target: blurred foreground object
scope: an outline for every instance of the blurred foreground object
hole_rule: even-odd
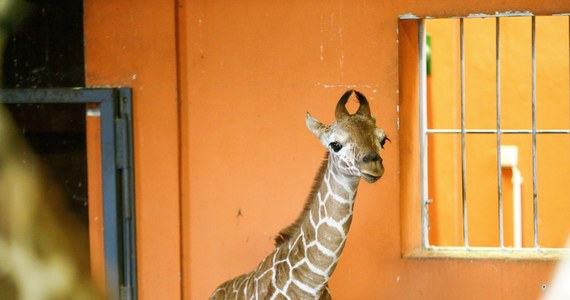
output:
[[[80,237],[84,229],[69,213],[63,204],[61,191],[58,185],[47,177],[39,161],[21,136],[10,115],[2,104],[0,98],[0,299],[102,299],[91,281],[87,246]],[[0,0],[0,66],[2,62],[2,55],[8,32],[22,16],[25,5],[16,0]]]
[[[566,257],[559,262],[556,268],[556,270],[548,287],[544,295],[541,300],[570,300],[570,255],[566,255]],[[566,248],[570,248],[570,237],[566,244]]]
[[[97,299],[97,295],[90,279],[88,251],[80,236],[82,227],[77,225],[77,221],[68,212],[61,201],[62,197],[58,185],[47,178],[38,161],[16,129],[8,112],[0,104],[0,257],[0,299]]]

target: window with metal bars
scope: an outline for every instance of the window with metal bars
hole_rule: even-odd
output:
[[[563,248],[570,230],[570,57],[570,16],[551,16],[537,17],[527,13],[500,16],[418,20],[418,24],[420,193],[421,201],[422,244],[425,249],[442,250],[510,251],[531,252],[558,251]]]

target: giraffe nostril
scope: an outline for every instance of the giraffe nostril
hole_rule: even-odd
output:
[[[380,160],[381,160],[380,156],[376,153],[373,152],[368,154],[361,160],[365,163],[372,162],[376,162]]]

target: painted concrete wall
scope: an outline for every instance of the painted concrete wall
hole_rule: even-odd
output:
[[[403,243],[419,237],[402,235],[402,222],[415,213],[400,209],[409,206],[408,187],[401,184],[402,166],[414,166],[409,149],[401,148],[397,122],[410,116],[397,113],[404,100],[400,83],[406,81],[400,75],[398,45],[413,36],[398,36],[398,16],[408,13],[424,16],[451,16],[512,10],[530,10],[536,13],[570,12],[570,5],[563,1],[523,1],[507,4],[502,1],[483,1],[467,4],[463,1],[305,1],[301,2],[281,1],[88,1],[84,3],[88,85],[125,85],[134,87],[135,151],[139,288],[140,299],[205,299],[221,281],[251,269],[271,250],[273,235],[297,217],[325,150],[303,126],[306,110],[326,123],[332,121],[334,105],[346,88],[356,88],[369,97],[373,113],[392,140],[383,153],[386,171],[382,181],[372,185],[363,183],[357,198],[353,223],[346,248],[330,284],[333,296],[338,299],[533,299],[540,293],[540,284],[548,281],[552,263],[538,261],[466,260],[447,259],[443,260],[402,258]]]

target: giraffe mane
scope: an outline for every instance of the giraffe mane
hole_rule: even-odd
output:
[[[310,211],[311,205],[315,201],[317,192],[318,192],[324,177],[324,175],[328,165],[329,152],[327,151],[322,163],[316,175],[310,192],[308,196],[303,209],[301,213],[293,223],[281,230],[275,238],[275,247],[278,247],[285,243],[289,241],[291,237],[295,235],[300,228],[304,220],[307,216]]]

